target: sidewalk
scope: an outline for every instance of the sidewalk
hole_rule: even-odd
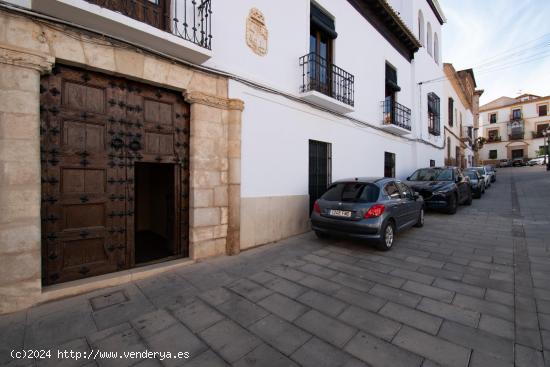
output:
[[[20,313],[0,317],[0,365],[105,366],[312,366],[470,366],[544,366],[550,359],[550,175],[540,167],[499,169],[496,181],[483,198],[469,207],[461,207],[455,216],[429,212],[424,228],[410,230],[400,235],[393,250],[384,254],[362,243],[339,240],[318,241],[311,232],[237,255],[213,259],[156,277],[39,306]],[[128,358],[88,360],[81,359],[12,361],[9,350],[47,348],[85,352],[140,352],[144,351],[189,352],[189,359],[152,359]]]

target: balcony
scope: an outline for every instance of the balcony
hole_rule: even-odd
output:
[[[387,98],[386,100],[381,102],[382,112],[382,128],[386,130],[399,135],[403,135],[410,134],[411,130],[411,110],[408,108],[396,102],[391,98]]]
[[[467,143],[468,143],[471,145],[473,142],[472,133],[473,135],[473,127],[469,126],[465,126],[467,127],[463,127],[461,133],[461,141]]]
[[[523,140],[524,138],[524,133],[522,132],[520,133],[515,133],[509,134],[509,140]]]
[[[354,76],[323,58],[315,53],[310,53],[299,58],[299,63],[302,68],[302,84],[300,88],[300,98],[335,111],[341,113],[348,113],[354,111]]]
[[[96,30],[101,33],[135,43],[160,52],[198,64],[202,64],[212,56],[211,46],[212,42],[212,11],[211,0],[41,0],[32,2],[32,9],[40,12]]]
[[[487,137],[487,143],[501,142],[502,140],[503,139],[499,136],[491,135]]]

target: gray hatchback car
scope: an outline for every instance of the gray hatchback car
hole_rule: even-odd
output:
[[[311,216],[312,227],[318,237],[322,238],[332,235],[343,236],[374,241],[379,249],[386,251],[391,249],[397,233],[413,226],[421,227],[424,223],[424,203],[422,198],[408,186],[400,181],[392,178],[356,178],[335,181],[315,203]]]

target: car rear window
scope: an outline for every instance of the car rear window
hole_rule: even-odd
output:
[[[478,176],[476,172],[471,171],[467,171],[465,172],[467,176],[471,179],[473,179],[477,180],[478,178]]]
[[[372,184],[353,182],[348,183],[338,183],[331,186],[321,198],[328,201],[355,202],[368,203],[377,201],[379,194],[379,189],[376,185]]]

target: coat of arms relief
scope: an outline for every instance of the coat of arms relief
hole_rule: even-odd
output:
[[[255,53],[260,56],[264,56],[267,54],[268,46],[268,31],[265,23],[265,19],[263,14],[258,9],[252,8],[249,13],[246,24],[246,42],[249,48]]]

